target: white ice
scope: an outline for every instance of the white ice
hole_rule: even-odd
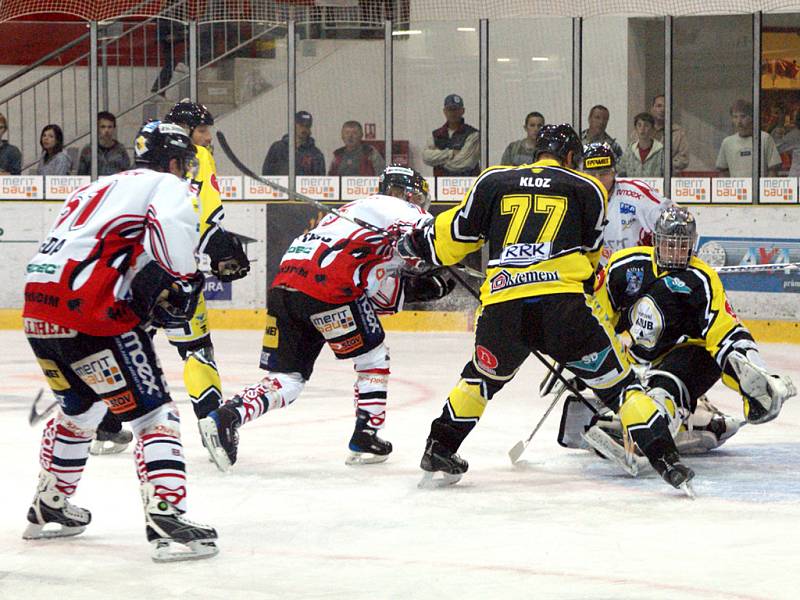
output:
[[[182,383],[182,364],[161,336],[157,347],[183,416],[183,434],[189,470],[189,517],[218,528],[220,555],[210,560],[158,566],[149,559],[132,453],[90,458],[74,503],[92,510],[93,520],[86,532],[75,538],[30,542],[21,540],[27,507],[36,486],[40,429],[27,427],[29,401],[45,382],[21,333],[1,332],[0,451],[5,484],[0,493],[0,599],[187,599],[382,598],[735,599],[795,599],[800,580],[800,398],[789,401],[777,421],[745,428],[721,449],[686,461],[696,470],[694,502],[649,473],[634,480],[587,452],[562,450],[555,442],[561,407],[551,415],[516,468],[510,464],[506,451],[530,432],[548,404],[535,391],[545,370],[531,357],[512,383],[496,396],[459,453],[470,462],[470,470],[456,487],[429,491],[418,489],[419,461],[429,427],[471,352],[470,334],[388,333],[393,360],[388,417],[384,435],[396,448],[386,464],[345,467],[346,446],[353,427],[352,367],[324,350],[306,390],[296,403],[242,427],[238,462],[229,474],[220,474],[206,458]],[[256,331],[215,331],[216,353],[228,395],[261,377],[257,366],[261,334]],[[767,364],[800,380],[796,345],[761,345]],[[741,414],[741,404],[733,392],[718,384],[709,397],[726,412]]]

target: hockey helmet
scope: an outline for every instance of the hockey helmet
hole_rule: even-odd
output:
[[[184,98],[175,104],[165,116],[164,121],[170,123],[174,123],[188,128],[190,137],[196,127],[203,125],[209,126],[214,125],[214,118],[208,109],[202,104],[193,102],[188,98]]]
[[[550,124],[544,125],[539,132],[535,141],[534,154],[534,160],[538,160],[540,154],[545,153],[551,154],[557,157],[562,161],[566,161],[568,153],[572,151],[576,162],[581,160],[583,152],[583,147],[578,135],[569,124],[563,123],[558,125]]]
[[[380,194],[389,195],[392,188],[397,188],[401,190],[403,194],[402,198],[428,211],[431,200],[429,194],[429,186],[427,180],[418,172],[412,168],[394,164],[385,168],[381,173],[379,177],[378,190]]]
[[[157,121],[147,122],[139,131],[134,141],[135,164],[166,172],[169,172],[169,165],[172,158],[177,159],[185,172],[191,172],[196,165],[196,149],[189,136],[183,128],[176,124]]]
[[[606,142],[600,143],[591,143],[583,147],[583,160],[581,170],[585,172],[602,171],[615,168],[616,162],[616,155],[610,146]]]
[[[655,252],[655,259],[658,266],[664,269],[686,269],[691,258],[697,239],[697,230],[695,217],[685,208],[676,206],[670,206],[663,211],[659,217],[654,228],[653,237]]]

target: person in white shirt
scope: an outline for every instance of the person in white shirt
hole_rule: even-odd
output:
[[[736,133],[725,138],[721,144],[716,163],[716,167],[722,177],[752,177],[753,129],[753,106],[751,102],[740,99],[735,101],[731,107],[730,114]],[[772,137],[767,132],[760,132],[761,140],[761,175],[773,177],[777,176],[781,160],[776,144]]]

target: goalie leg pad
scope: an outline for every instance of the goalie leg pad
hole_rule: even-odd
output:
[[[730,355],[728,359],[737,377],[740,390],[743,396],[745,416],[748,422],[755,424],[761,424],[772,420],[779,415],[783,402],[797,393],[795,387],[789,376],[771,374],[767,372],[757,352],[749,351],[746,357],[737,352]]]
[[[675,436],[675,443],[681,455],[705,453],[720,446],[737,432],[746,422],[729,415],[724,414],[705,397],[698,398],[696,408],[687,421],[685,430],[679,431]]]
[[[588,445],[582,436],[591,426],[593,418],[600,412],[599,408],[582,397],[571,395],[566,398],[563,407],[557,441],[564,448],[587,449]]]

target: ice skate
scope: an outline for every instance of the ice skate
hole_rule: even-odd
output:
[[[683,491],[689,498],[694,499],[696,498],[691,482],[695,474],[693,470],[680,461],[680,457],[676,451],[669,451],[661,457],[653,461],[652,465],[665,481],[674,487]]]
[[[123,429],[117,432],[112,433],[98,429],[95,438],[90,447],[89,454],[96,455],[101,455],[121,453],[126,450],[128,446],[133,439],[133,434],[129,431]]]
[[[83,532],[91,521],[91,514],[88,510],[72,505],[66,496],[55,487],[57,480],[55,475],[46,471],[41,471],[37,490],[27,515],[28,525],[22,537],[27,540],[75,536]]]
[[[157,562],[173,562],[209,558],[218,554],[219,550],[215,542],[218,536],[216,530],[212,527],[196,523],[184,517],[182,512],[169,502],[154,495],[152,484],[144,484],[142,488],[142,495],[145,511],[147,540],[152,544],[152,561]]]
[[[238,429],[241,424],[240,416],[235,407],[235,402],[229,401],[218,409],[209,413],[208,417],[200,420],[198,424],[203,443],[211,459],[220,471],[226,472],[236,462],[239,437]]]
[[[346,459],[345,465],[372,464],[385,462],[392,451],[392,443],[378,437],[376,429],[368,426],[369,414],[362,410],[358,410],[355,429],[349,443],[350,452]]]
[[[430,489],[456,484],[468,469],[468,463],[457,454],[448,450],[444,445],[437,441],[429,438],[420,465],[425,472],[417,487]],[[441,478],[435,476],[441,472]]]

